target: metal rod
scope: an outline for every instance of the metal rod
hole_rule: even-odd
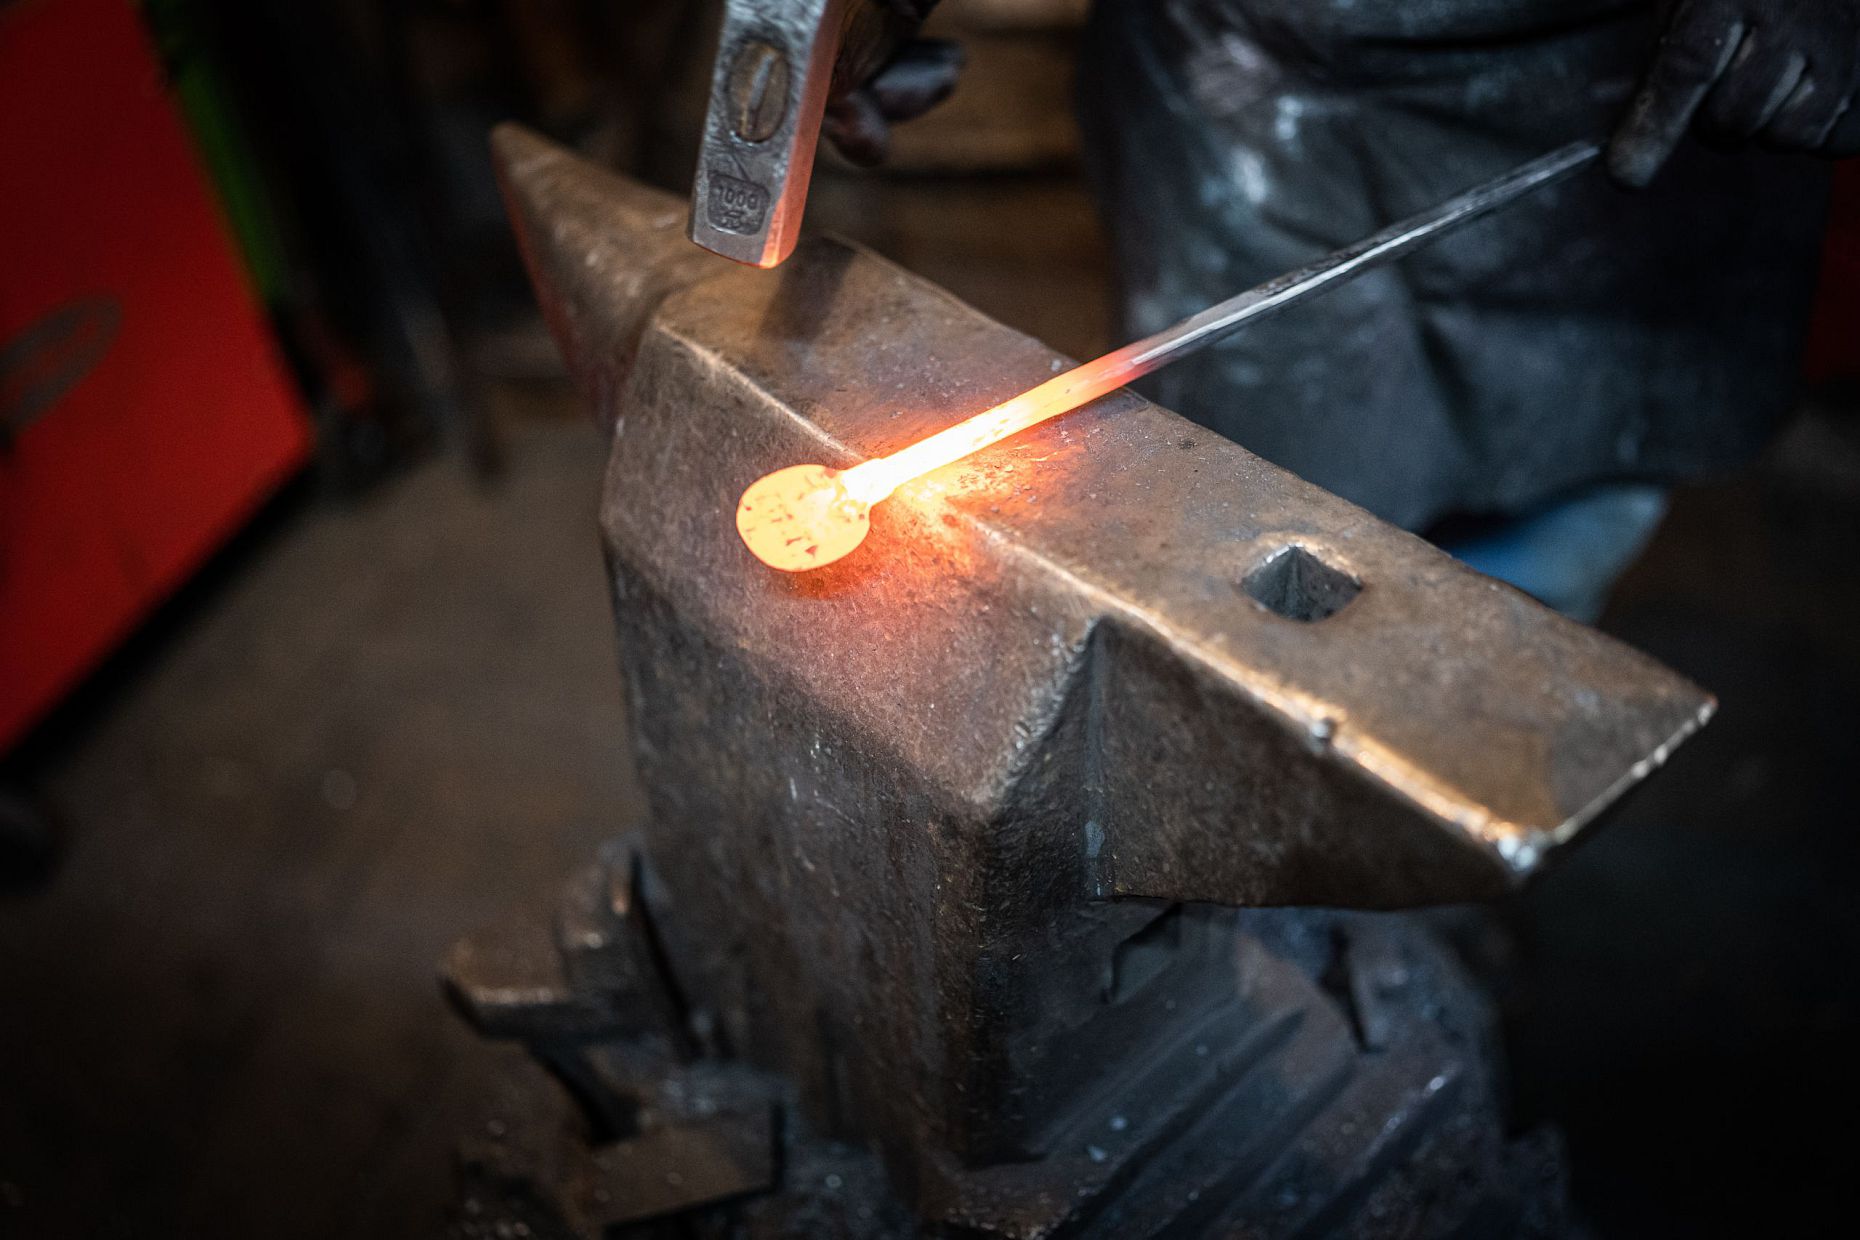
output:
[[[1500,177],[1469,190],[1432,209],[1399,222],[1308,265],[1286,273],[1205,310],[1165,330],[1120,349],[1136,377],[1227,336],[1242,325],[1287,307],[1328,287],[1399,258],[1423,244],[1475,220],[1539,188],[1564,179],[1594,161],[1602,148],[1594,141],[1580,141],[1529,162]]]
[[[1062,373],[996,407],[892,454],[852,468],[841,477],[848,494],[863,503],[877,503],[902,483],[1093,400],[1236,331],[1240,327],[1397,258],[1532,191],[1573,174],[1600,155],[1598,142],[1573,143],[1324,257],[1217,304],[1165,330]]]

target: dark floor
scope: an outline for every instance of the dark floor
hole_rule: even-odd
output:
[[[638,805],[621,749],[623,720],[593,521],[601,454],[595,433],[557,397],[503,402],[507,473],[486,485],[449,459],[425,465],[358,502],[289,501],[141,641],[46,747],[41,791],[63,828],[65,853],[45,881],[0,898],[0,1236],[382,1237],[434,1234],[451,1194],[449,1150],[479,1113],[490,1059],[441,1004],[434,965],[454,938],[512,908],[543,906],[561,878]],[[1579,1198],[1604,1237],[1839,1234],[1855,1160],[1856,1047],[1860,1037],[1860,589],[1860,454],[1849,418],[1806,422],[1755,477],[1685,493],[1606,625],[1720,693],[1721,715],[1620,817],[1519,904],[1522,979],[1510,992],[1517,1085],[1524,1116],[1566,1125]],[[1102,339],[1102,275],[1083,262],[1058,279],[1062,297],[1030,298],[988,229],[958,213],[941,215],[944,234],[975,252],[925,254],[920,264],[982,305],[1076,353]],[[853,211],[881,249],[909,243],[908,220]],[[1028,252],[1036,265],[1095,244],[1063,228]],[[988,192],[1035,198],[1040,185],[1003,181]]]
[[[486,1055],[441,1003],[435,964],[455,938],[517,906],[539,906],[634,805],[621,743],[623,716],[594,523],[601,448],[580,417],[509,420],[509,475],[486,488],[449,460],[427,465],[354,506],[299,505],[236,555],[232,571],[109,687],[109,699],[45,776],[44,796],[62,822],[67,850],[43,889],[0,899],[0,1236],[356,1237],[433,1235],[450,1192],[450,1146],[479,1110]]]
[[[1860,417],[1803,419],[1753,478],[1683,493],[1649,552],[1623,583],[1602,625],[1712,689],[1721,700],[1715,721],[1629,803],[1614,824],[1537,885],[1520,904],[1527,979],[1513,1018],[1513,1067],[1526,1111],[1562,1121],[1572,1144],[1577,1194],[1606,1236],[1853,1235],[1850,1195],[1860,1154],[1860,804],[1860,564]]]

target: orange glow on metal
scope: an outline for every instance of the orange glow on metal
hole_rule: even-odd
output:
[[[840,472],[821,466],[795,466],[766,476],[745,491],[737,516],[739,532],[753,553],[773,568],[796,573],[834,562],[860,545],[869,529],[869,509],[909,481],[1085,403],[1256,320],[1404,254],[1539,187],[1565,178],[1599,158],[1599,144],[1580,140],[1460,194],[1432,210],[1391,225],[1355,243],[1208,308],[1171,327],[1062,374],[987,411],[892,454]]]
[[[1102,396],[1155,369],[1164,359],[1149,341],[1139,341],[1057,376],[1001,404],[891,454],[840,472],[821,465],[795,465],[764,476],[745,490],[737,514],[738,531],[750,551],[771,568],[799,573],[835,562],[859,546],[869,530],[869,510],[906,483]]]

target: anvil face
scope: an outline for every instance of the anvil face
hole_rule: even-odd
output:
[[[737,268],[699,254],[682,236],[682,204],[590,167],[518,130],[497,138],[506,191],[545,310],[613,441],[602,512],[641,774],[653,809],[644,840],[664,892],[666,949],[690,1004],[709,1014],[735,1052],[787,1076],[822,1130],[874,1139],[936,1217],[975,1218],[974,1174],[1049,1152],[1097,1081],[1139,1062],[1206,1004],[1175,1001],[1232,987],[1231,944],[1194,917],[1159,936],[1159,910],[1184,902],[1392,907],[1490,898],[1517,884],[1708,717],[1710,697],[1668,670],[1133,394],[1120,393],[907,486],[876,509],[866,543],[838,565],[797,576],[770,571],[745,551],[732,524],[737,496],[761,474],[804,461],[844,467],[903,446],[1052,375],[1066,360],[870,254],[813,238],[777,273]]]

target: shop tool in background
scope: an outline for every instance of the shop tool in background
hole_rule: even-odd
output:
[[[0,325],[0,753],[10,747],[245,521],[309,453],[310,427],[134,7],[119,0],[41,0],[0,9]]]

